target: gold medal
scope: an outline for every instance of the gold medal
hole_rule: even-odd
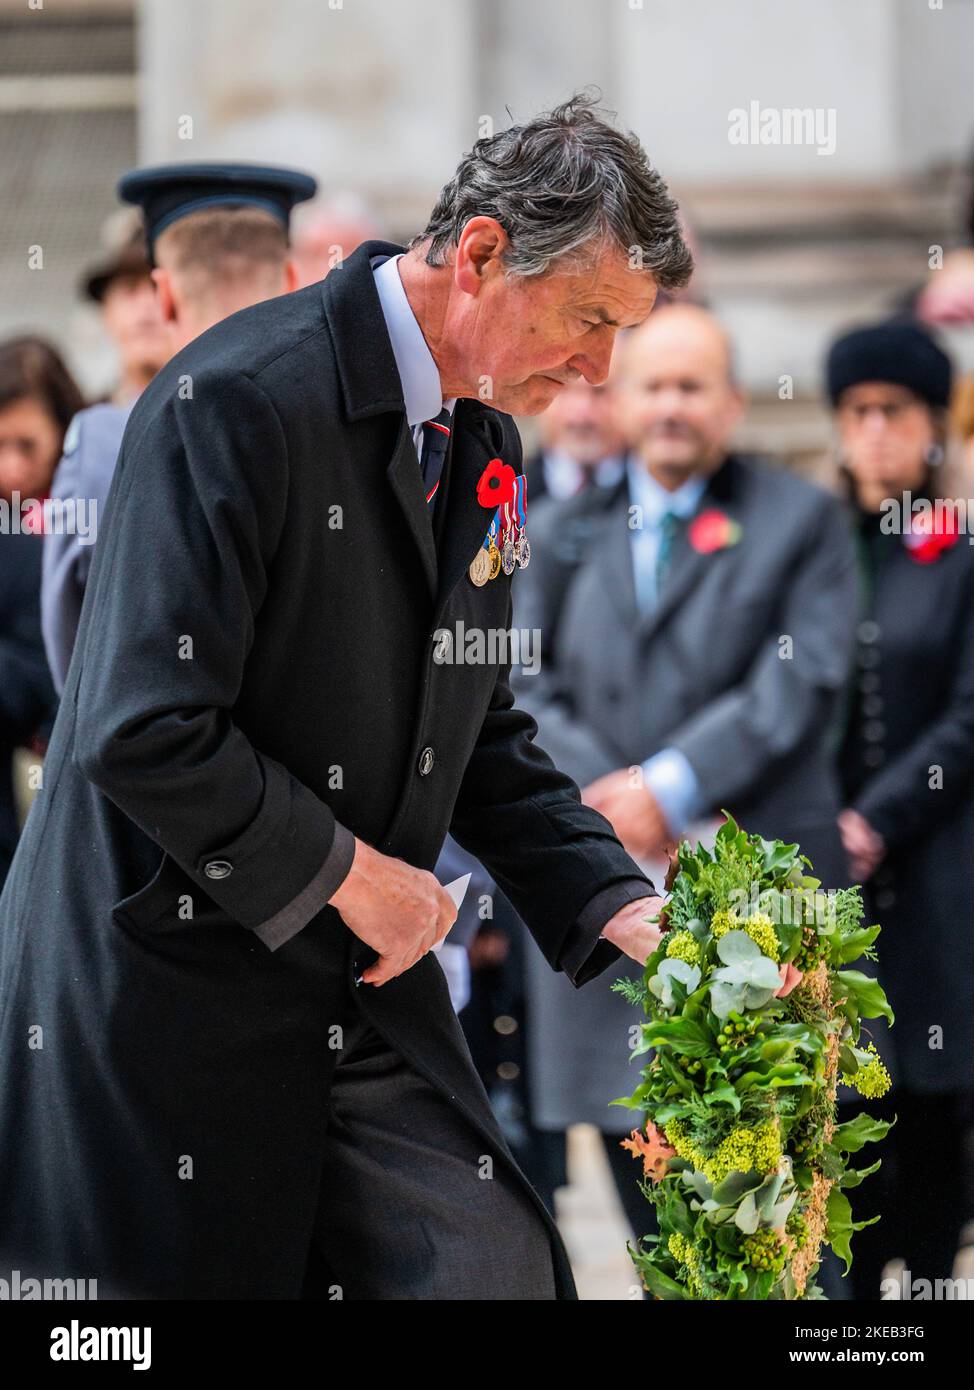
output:
[[[484,585],[491,576],[491,563],[488,551],[481,547],[469,566],[469,575],[472,582],[479,587]]]
[[[490,572],[489,577],[492,581],[501,573],[501,557],[500,552],[494,541],[493,536],[491,536],[489,554]]]

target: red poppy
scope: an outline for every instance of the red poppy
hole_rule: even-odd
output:
[[[499,458],[492,458],[477,482],[477,495],[479,504],[486,508],[494,508],[514,500],[516,471]]]
[[[951,510],[942,509],[940,524],[931,510],[910,517],[910,528],[904,532],[903,539],[910,556],[916,563],[925,564],[934,563],[944,551],[957,543],[959,535],[956,519]]]
[[[718,509],[712,508],[702,512],[695,517],[690,526],[687,533],[690,544],[700,553],[711,553],[736,543],[740,539],[741,531],[740,525]]]

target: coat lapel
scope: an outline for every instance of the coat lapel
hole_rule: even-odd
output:
[[[501,455],[503,444],[503,426],[494,411],[471,399],[459,399],[455,407],[442,530],[438,560],[437,619],[447,603],[458,582],[463,578],[483,541],[494,513],[492,509],[481,506],[477,498],[477,483],[490,458]]]
[[[621,510],[617,527],[612,528],[613,543],[606,545],[603,552],[603,571],[607,588],[627,628],[632,628],[639,643],[648,642],[678,609],[695,587],[720,553],[700,553],[689,543],[686,525],[674,544],[670,568],[661,598],[651,610],[643,612],[637,602],[628,521],[629,491],[624,482],[620,490]],[[731,454],[712,477],[702,495],[695,516],[713,506],[738,519],[736,489],[737,465]],[[624,541],[616,542],[619,528],[624,532]]]
[[[438,568],[433,532],[411,429],[403,412],[393,455],[387,470],[388,479],[403,513],[409,532],[417,547],[432,597],[436,598],[438,583]]]
[[[397,253],[405,249],[387,241],[371,240],[364,243],[321,283],[324,308],[334,347],[346,411],[352,422],[389,411],[400,415],[394,448],[387,470],[388,480],[403,514],[407,532],[417,551],[437,612],[441,610],[482,543],[493,513],[477,502],[476,482],[490,458],[502,454],[503,428],[496,412],[477,400],[461,399],[456,403],[447,469],[442,536],[438,553],[411,430],[407,422],[401,384],[370,266],[371,256]]]

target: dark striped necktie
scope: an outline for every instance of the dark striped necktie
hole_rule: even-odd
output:
[[[660,520],[659,527],[660,531],[655,570],[656,592],[658,597],[672,561],[674,543],[685,519],[672,511],[666,511]]]
[[[444,407],[434,419],[423,422],[421,465],[422,476],[428,505],[432,511],[435,505],[435,498],[440,482],[450,439],[451,430],[450,423],[452,414]]]

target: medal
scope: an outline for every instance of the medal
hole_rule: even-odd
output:
[[[514,573],[515,565],[514,544],[512,534],[513,528],[510,509],[510,504],[505,502],[503,506],[503,521],[501,559],[502,568],[504,573],[509,576]]]
[[[519,567],[526,568],[530,561],[530,545],[526,533],[526,476],[522,474],[516,478],[516,502],[519,532],[514,546],[515,558]]]
[[[493,543],[493,534],[496,523],[496,514],[479,551],[471,562],[468,572],[471,580],[476,586],[481,587],[492,577],[492,564],[491,547]]]
[[[484,585],[490,577],[491,565],[488,550],[485,543],[477,553],[469,567],[469,576],[473,583],[479,587]]]
[[[481,547],[468,568],[469,577],[476,586],[480,587],[500,573],[500,553],[495,541],[499,512],[499,507],[492,520]]]
[[[514,556],[522,570],[526,570],[531,561],[531,541],[528,541],[528,481],[524,474],[520,473],[517,478],[517,492],[515,492],[515,504],[517,508],[518,538],[514,543]]]

